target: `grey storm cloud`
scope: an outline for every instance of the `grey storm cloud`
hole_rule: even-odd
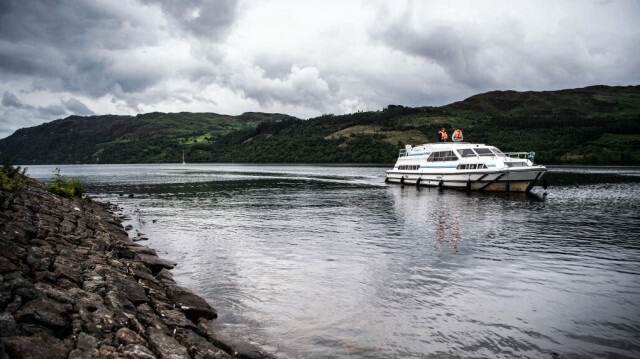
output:
[[[54,90],[65,90],[85,92],[94,95],[101,95],[110,87],[104,84],[105,72],[109,59],[94,52],[105,47],[104,41],[94,38],[95,26],[104,23],[108,23],[109,17],[96,11],[84,3],[71,4],[67,2],[33,1],[4,1],[0,17],[0,59],[0,71],[9,78],[19,75],[34,76],[34,86]]]
[[[73,114],[83,116],[96,114],[88,108],[84,103],[75,98],[71,98],[67,100],[61,99],[62,104],[67,110]]]
[[[52,120],[68,114],[67,110],[60,105],[34,106],[26,104],[22,101],[14,94],[8,91],[3,93],[0,109],[0,132],[8,135],[15,130],[24,127],[28,127],[39,124],[43,122]]]
[[[52,105],[38,107],[38,111],[40,115],[39,117],[52,118],[58,118],[58,116],[65,116],[69,114],[65,109],[65,108],[59,105],[54,104]]]
[[[9,92],[5,92],[3,95],[2,102],[1,102],[3,106],[9,107],[24,108],[32,108],[32,106],[29,106],[24,104],[19,100],[15,94]]]
[[[96,98],[107,97],[113,103],[121,103],[128,112],[140,110],[139,101],[160,101],[168,97],[181,98],[180,94],[156,91],[144,93],[155,86],[176,76],[199,78],[210,76],[216,70],[194,61],[185,65],[178,59],[166,62],[165,57],[175,56],[165,45],[169,41],[190,43],[189,37],[205,38],[211,43],[223,38],[233,22],[236,11],[236,1],[150,1],[122,3],[106,1],[46,0],[23,1],[19,0],[0,0],[0,82],[18,84],[23,92],[58,93],[59,103],[37,104],[18,99],[16,87],[0,87],[4,92],[0,114],[15,119],[0,127],[0,136],[8,135],[22,124],[56,119],[51,117],[71,114],[88,115],[95,113],[77,97]],[[189,45],[174,50],[180,54],[186,50],[189,57]],[[166,14],[164,20],[158,14]]]
[[[437,64],[443,68],[451,78],[458,82],[474,88],[495,85],[492,81],[492,77],[482,67],[488,65],[481,61],[482,50],[488,48],[489,44],[483,43],[471,33],[463,33],[460,29],[450,26],[438,26],[423,32],[404,27],[400,24],[395,24],[383,34],[379,36],[387,46],[400,50],[410,55],[420,57]]]
[[[371,37],[389,47],[438,66],[455,82],[479,92],[503,87],[539,89],[559,88],[565,86],[578,86],[592,84],[593,79],[611,77],[623,78],[630,69],[640,70],[640,59],[637,55],[637,44],[640,27],[636,25],[627,28],[620,24],[621,32],[611,32],[610,28],[618,21],[629,23],[627,19],[608,18],[606,14],[607,6],[618,3],[622,11],[640,14],[640,3],[622,1],[595,3],[603,12],[602,17],[592,24],[597,18],[586,19],[577,5],[574,13],[566,15],[564,19],[557,22],[557,27],[537,36],[532,36],[523,25],[508,15],[496,16],[490,26],[472,21],[465,23],[452,23],[436,19],[419,27],[412,25],[411,14],[405,13],[398,17],[378,24],[371,32]],[[639,77],[634,74],[627,80],[638,81]]]
[[[58,105],[41,106],[36,108],[33,106],[25,104],[21,101],[18,98],[15,94],[8,92],[4,92],[1,103],[3,107],[26,110],[30,111],[35,110],[44,115],[51,115],[56,116],[68,114],[65,108],[75,114],[84,115],[95,114],[90,110],[81,102],[76,99],[71,99],[66,101],[62,100],[60,101],[65,107]]]
[[[314,67],[300,67],[295,65],[290,68],[289,73],[283,73],[280,77],[270,78],[265,78],[263,70],[259,69],[230,80],[230,84],[236,88],[241,89],[248,96],[265,105],[275,102],[288,103],[301,106],[309,106],[321,109],[326,101],[332,96],[332,91],[328,82],[321,75],[318,69]]]
[[[52,76],[60,71],[64,66],[68,65],[69,55],[75,53],[80,49],[84,50],[96,46],[101,46],[101,42],[92,40],[91,30],[97,24],[104,23],[109,17],[101,13],[84,3],[78,3],[42,1],[9,1],[2,1],[2,7],[0,13],[0,38],[2,45],[0,49],[3,60],[0,64],[0,71],[46,76]]]
[[[226,35],[230,26],[233,24],[237,15],[237,0],[219,0],[215,1],[199,0],[143,0],[148,4],[156,4],[160,6],[165,14],[175,22],[180,28],[189,32],[197,36],[215,39],[220,39]]]
[[[142,48],[157,45],[161,40],[158,34],[163,25],[151,23],[140,23],[140,19],[145,17],[145,12],[152,12],[154,6],[161,8],[180,29],[194,35],[216,39],[226,34],[234,18],[236,2],[227,0],[219,1],[144,1],[150,7],[139,9],[140,13],[124,13],[118,10],[119,3],[84,1],[20,1],[2,0],[0,4],[0,72],[9,77],[24,75],[37,76],[36,86],[57,90],[64,90],[96,96],[101,96],[117,89],[125,93],[136,93],[148,88],[165,78],[165,71],[152,63],[145,66],[145,62],[151,55],[144,55]]]
[[[628,85],[640,83],[640,59],[638,55],[640,2],[632,0],[586,1],[542,0],[533,2],[517,0],[463,1],[306,0],[130,0],[119,2],[107,0],[0,0],[0,138],[18,128],[72,114],[204,111],[233,114],[250,111],[281,112],[304,118],[327,113],[345,113],[360,110],[376,110],[393,103],[408,106],[441,105],[489,90],[548,90],[596,85]]]

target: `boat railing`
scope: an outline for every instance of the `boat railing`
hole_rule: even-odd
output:
[[[402,157],[407,156],[407,150],[405,149],[401,149],[399,152],[399,156],[397,157]]]
[[[535,156],[535,152],[531,151],[532,152],[504,152],[505,156],[512,158],[525,159],[533,160]]]

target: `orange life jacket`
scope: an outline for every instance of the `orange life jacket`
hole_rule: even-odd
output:
[[[443,130],[439,131],[440,140],[442,141],[446,141],[448,139],[448,135],[447,135],[446,131],[441,131]]]
[[[463,137],[462,132],[462,131],[458,129],[454,131],[453,138],[455,140],[462,140]]]

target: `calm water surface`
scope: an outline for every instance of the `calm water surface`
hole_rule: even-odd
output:
[[[173,271],[177,281],[207,299],[220,312],[215,324],[224,335],[242,337],[283,358],[335,357],[372,358],[450,358],[587,358],[591,357],[640,358],[640,168],[552,168],[548,174],[550,189],[534,188],[533,195],[488,194],[384,185],[384,168],[360,167],[205,165],[83,165],[61,167],[63,176],[76,177],[88,184],[92,197],[119,204],[134,227],[131,237],[141,232],[151,239],[142,243],[158,250],[163,257],[180,263]],[[54,166],[35,166],[28,169],[28,175],[50,182]]]

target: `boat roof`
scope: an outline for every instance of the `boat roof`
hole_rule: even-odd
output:
[[[430,149],[434,151],[451,149],[462,148],[485,147],[496,147],[494,146],[488,146],[484,144],[465,142],[439,142],[435,143],[430,143],[413,146],[407,145],[412,147],[408,147],[414,149],[417,148]]]

